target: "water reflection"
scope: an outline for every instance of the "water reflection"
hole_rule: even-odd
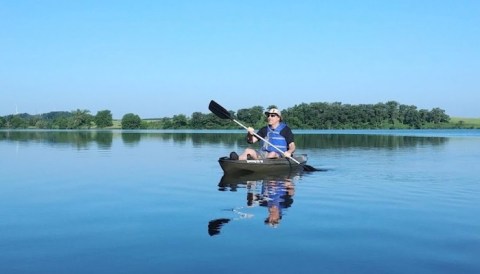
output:
[[[141,133],[137,132],[130,132],[126,131],[121,133],[121,137],[124,144],[132,146],[136,145],[140,142],[142,137]]]
[[[445,137],[429,137],[407,136],[385,135],[353,134],[332,134],[313,135],[304,134],[306,135],[296,134],[296,139],[295,141],[298,146],[304,148],[327,148],[331,149],[356,147],[359,148],[389,148],[393,149],[403,147],[411,147],[429,145],[433,146],[444,145],[449,139]]]
[[[232,191],[245,190],[246,194],[246,202],[245,206],[237,206],[232,208],[229,214],[234,216],[219,218],[212,220],[208,223],[208,235],[213,236],[220,234],[221,228],[226,224],[232,221],[246,219],[255,218],[254,214],[250,213],[252,208],[261,207],[266,209],[265,216],[263,219],[264,224],[274,228],[281,223],[285,210],[293,204],[293,198],[295,191],[295,184],[302,174],[298,172],[294,173],[290,173],[270,175],[262,174],[252,174],[241,176],[234,176],[224,175],[221,179],[218,185],[220,191]]]
[[[110,131],[106,131],[104,132],[97,132],[96,138],[96,142],[97,142],[99,148],[102,149],[106,150],[111,148],[112,147],[113,137],[113,133]]]
[[[193,131],[189,132],[137,131],[112,130],[0,130],[0,141],[40,142],[53,145],[64,144],[68,144],[79,148],[88,149],[91,143],[96,143],[103,149],[110,149],[115,138],[121,138],[124,144],[135,146],[143,140],[149,140],[171,141],[182,144],[190,143],[195,147],[211,144],[232,147],[239,147],[246,146],[244,133],[230,132],[215,132]],[[340,134],[324,134],[320,130],[318,134],[296,134],[296,144],[299,149],[332,149],[358,147],[362,148],[365,147],[389,148],[393,149],[405,147],[411,147],[427,145],[434,146],[444,145],[448,141],[448,137],[428,137],[389,135],[362,134],[356,134],[354,130],[349,135],[347,131]]]
[[[88,149],[92,143],[96,143],[100,149],[105,150],[111,149],[114,136],[113,131],[104,131],[82,130],[75,131],[65,130],[14,130],[10,131],[0,131],[0,141],[12,141],[24,143],[34,142],[47,144],[53,146],[70,145],[79,149]]]
[[[260,188],[262,192],[258,193],[256,189],[256,182],[248,186],[249,191],[247,198],[247,204],[250,206],[257,204],[268,208],[268,215],[264,222],[273,227],[277,226],[282,218],[282,209],[290,207],[293,203],[293,197],[295,189],[294,184],[291,179],[286,179],[284,180],[269,180],[263,181]]]

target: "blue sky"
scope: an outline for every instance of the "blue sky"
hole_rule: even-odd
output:
[[[116,119],[131,111],[143,118],[162,117],[199,112],[208,113],[208,103],[212,98],[231,111],[256,106],[277,105],[281,110],[301,103],[322,102],[341,102],[347,104],[371,104],[393,100],[402,104],[415,105],[422,109],[442,108],[451,116],[480,117],[480,1],[430,0],[326,1],[226,1],[183,1],[179,0],[165,1],[47,1],[0,0],[0,116],[24,111],[33,114],[59,110],[89,109],[94,115],[98,110],[110,109]]]

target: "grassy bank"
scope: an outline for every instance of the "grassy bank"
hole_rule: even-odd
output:
[[[451,117],[450,122],[450,124],[462,127],[463,128],[480,128],[480,118],[471,118],[455,117]]]

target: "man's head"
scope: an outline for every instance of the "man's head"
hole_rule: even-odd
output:
[[[268,215],[264,221],[265,224],[275,228],[279,225],[280,221],[282,218],[280,208],[277,206],[271,206],[269,207],[268,208]]]
[[[266,117],[267,115],[267,119],[270,118],[277,119],[278,117],[279,121],[282,121],[282,117],[281,113],[278,109],[274,108],[271,108],[271,109],[265,112]]]

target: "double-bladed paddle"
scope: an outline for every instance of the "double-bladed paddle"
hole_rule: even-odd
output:
[[[232,117],[231,113],[223,107],[213,100],[211,100],[209,106],[209,110],[217,116],[222,119],[229,119],[236,123],[240,126],[247,130],[249,129],[244,125]],[[302,166],[304,171],[309,171],[307,172],[316,171],[320,171],[320,170],[309,165],[306,165],[301,163],[292,157],[288,157],[288,159],[290,159],[296,163],[297,164]],[[267,140],[258,135],[258,134],[254,132],[254,136],[268,144],[274,148],[285,156],[285,153],[279,148],[272,144]]]

